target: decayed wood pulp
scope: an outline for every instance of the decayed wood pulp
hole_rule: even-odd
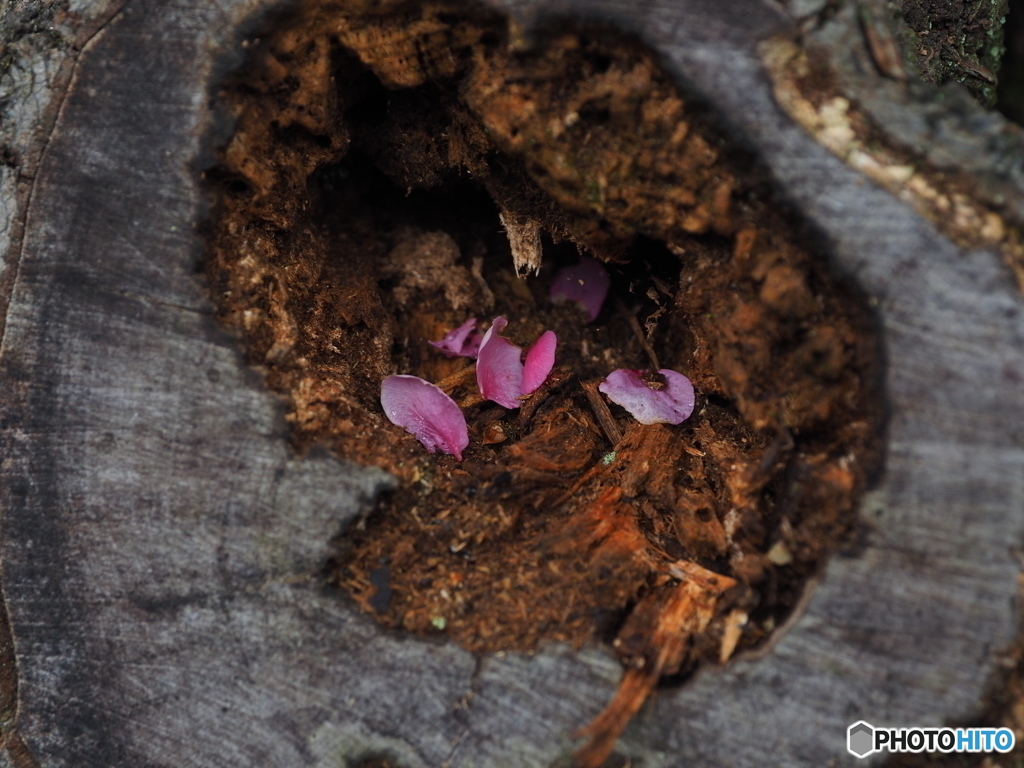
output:
[[[0,555],[20,674],[18,725],[32,752],[47,766],[166,765],[340,765],[371,752],[391,754],[401,766],[545,766],[572,749],[572,732],[595,716],[614,689],[621,670],[606,651],[475,658],[450,646],[413,641],[383,632],[310,580],[329,536],[362,511],[387,480],[324,456],[289,457],[281,411],[216,327],[195,269],[202,247],[193,226],[203,216],[196,173],[228,131],[210,98],[224,71],[238,64],[242,32],[257,25],[266,3],[184,1],[174,5],[128,4],[85,49],[33,186],[21,260],[0,357],[6,390]],[[617,22],[659,49],[669,67],[703,93],[772,167],[785,191],[832,246],[836,262],[875,299],[884,329],[891,416],[885,477],[863,506],[864,535],[830,565],[805,614],[765,657],[704,674],[685,688],[660,692],[627,731],[618,749],[651,765],[764,765],[805,765],[841,759],[844,728],[854,720],[926,725],[965,718],[975,710],[998,650],[1012,639],[1017,565],[1010,551],[1024,529],[1024,397],[1024,314],[1007,269],[989,252],[961,252],[911,211],[818,146],[775,106],[754,47],[784,23],[765,7],[746,3],[669,2],[649,5],[579,1],[583,14]],[[528,26],[531,6],[512,4]],[[573,11],[569,1],[544,10]]]

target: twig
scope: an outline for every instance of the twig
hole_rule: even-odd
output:
[[[474,390],[459,402],[460,408],[468,408],[483,402],[483,398],[478,391]]]
[[[598,385],[593,382],[581,382],[581,386],[593,411],[597,417],[598,421],[613,449],[622,441],[622,435],[606,403],[598,391]]]
[[[447,394],[460,385],[467,383],[467,380],[474,376],[476,371],[476,364],[471,364],[450,375],[442,380],[436,383],[436,386]]]
[[[575,373],[561,369],[553,372],[539,389],[523,402],[518,419],[519,425],[522,429],[527,426],[540,406],[554,393],[574,378]]]
[[[624,317],[637,338],[640,345],[643,350],[648,357],[655,371],[660,370],[660,364],[655,352],[647,340],[643,330],[639,322],[634,313],[629,310],[620,297],[615,296],[615,305],[618,312]]]
[[[434,385],[446,393],[450,395],[453,390],[462,385],[467,384],[476,372],[476,364],[471,364],[442,380]],[[467,408],[484,401],[478,392],[474,387],[458,405],[462,408]]]

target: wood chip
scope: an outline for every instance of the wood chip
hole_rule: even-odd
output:
[[[746,624],[748,620],[748,614],[744,611],[737,609],[730,612],[725,620],[722,640],[720,648],[719,661],[722,664],[727,663],[733,654],[742,635],[742,629]]]

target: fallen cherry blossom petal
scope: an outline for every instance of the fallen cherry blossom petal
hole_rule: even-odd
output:
[[[395,424],[402,427],[415,436],[428,451],[452,454],[461,462],[463,450],[469,445],[468,429],[465,418],[458,405],[438,387],[418,377],[409,375],[392,375],[383,380],[381,388],[381,401],[386,417]]]
[[[691,382],[685,375],[665,368],[658,371],[665,381],[664,389],[654,388],[640,376],[645,372],[625,369],[616,369],[598,387],[611,401],[623,407],[641,424],[653,424],[660,423],[679,424],[693,413],[695,402],[695,393]]]
[[[597,259],[583,255],[577,265],[562,268],[556,273],[550,292],[551,299],[556,303],[571,301],[578,303],[588,316],[588,322],[593,322],[599,315],[610,286],[610,278],[606,269]]]
[[[447,333],[442,340],[427,342],[440,350],[449,357],[461,356],[466,357],[476,357],[481,343],[481,337],[476,328],[477,318],[470,318],[459,327]]]
[[[523,365],[521,361],[522,350],[498,334],[506,327],[509,321],[499,315],[494,321],[484,336],[479,349],[476,369],[478,385],[481,395],[484,399],[493,401],[507,408],[518,408],[520,404],[518,397],[522,394],[523,374]]]
[[[542,334],[534,343],[526,353],[524,362],[521,389],[521,394],[530,394],[540,387],[547,378],[554,365],[557,342],[557,337],[555,333],[549,330]]]

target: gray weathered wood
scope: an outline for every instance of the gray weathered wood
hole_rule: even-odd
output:
[[[17,728],[46,766],[343,766],[370,752],[390,754],[400,766],[545,766],[572,749],[572,732],[597,713],[613,692],[620,668],[604,648],[476,658],[454,647],[391,635],[311,579],[328,538],[367,506],[388,478],[323,455],[290,456],[281,407],[241,361],[234,342],[215,325],[196,267],[202,247],[194,226],[204,213],[197,177],[228,130],[209,103],[220,76],[239,61],[237,41],[269,4],[239,0],[179,0],[173,3],[128,3],[85,45],[24,205],[24,240],[8,257],[18,263],[0,355],[3,386],[2,566],[20,677]],[[885,474],[862,508],[866,532],[860,547],[834,559],[802,617],[768,654],[704,673],[686,687],[657,694],[627,731],[619,749],[651,766],[845,764],[845,725],[859,718],[892,725],[937,724],[974,713],[1000,649],[1014,637],[1017,564],[1013,550],[1024,531],[1024,307],[1006,269],[991,252],[963,253],[910,210],[829,155],[776,108],[754,46],[786,23],[770,7],[739,0],[712,4],[689,0],[631,3],[565,0],[542,8],[617,22],[657,47],[672,70],[707,97],[773,170],[787,195],[829,242],[835,263],[874,297],[884,331],[890,420]],[[527,24],[540,6],[505,0]]]

